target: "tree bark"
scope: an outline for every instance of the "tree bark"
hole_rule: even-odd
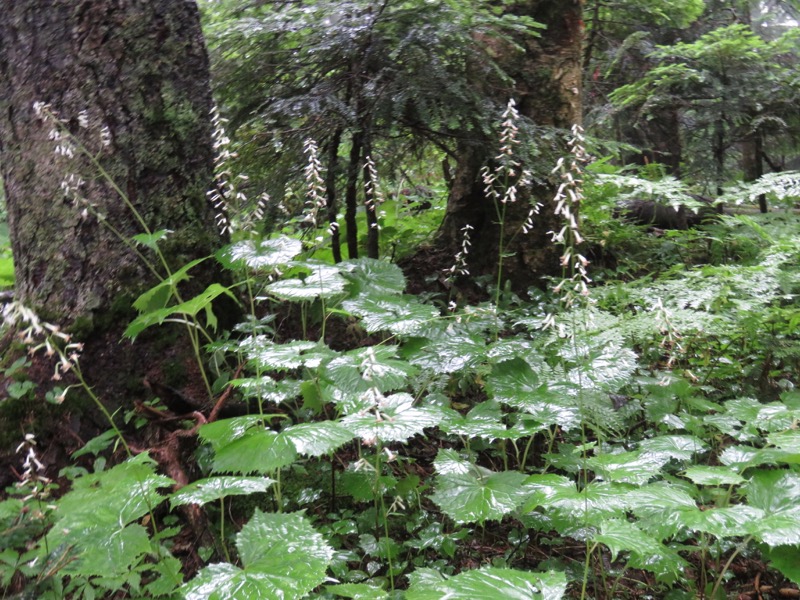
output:
[[[33,0],[5,3],[3,26],[0,30],[0,155],[5,183],[16,274],[16,297],[50,320],[69,326],[89,327],[123,299],[129,300],[156,280],[123,239],[144,232],[130,209],[135,208],[150,231],[172,230],[162,247],[171,269],[212,252],[219,241],[213,223],[213,212],[205,197],[213,172],[209,111],[211,107],[208,63],[195,2],[167,0]],[[33,103],[46,102],[62,124],[36,115]],[[62,182],[73,189],[65,193]],[[63,154],[55,154],[60,142]]]
[[[153,385],[163,384],[202,405],[209,401],[182,330],[145,332],[133,347],[120,343],[120,334],[132,316],[131,301],[173,270],[194,259],[211,255],[220,243],[211,206],[205,199],[213,179],[209,70],[196,2],[183,0],[30,0],[3,3],[3,24],[0,31],[0,161],[4,181],[16,276],[16,299],[37,312],[42,319],[72,330],[85,345],[80,364],[88,382],[112,411],[155,395]],[[34,431],[55,465],[85,440],[107,427],[77,394],[61,406],[0,402],[0,421],[21,425],[7,428],[0,440],[0,456],[23,431]],[[183,291],[185,299],[221,278],[212,259],[191,270],[191,286]],[[54,368],[44,355],[33,357],[27,376],[43,396]],[[159,245],[165,259],[163,263],[148,247],[131,244],[132,237],[145,231],[171,230]],[[0,488],[8,484],[3,478],[12,470],[1,467]],[[33,103],[46,103],[49,107],[36,111]]]
[[[562,250],[554,245],[548,232],[560,229],[561,223],[554,213],[552,200],[558,183],[540,179],[530,187],[527,194],[507,207],[504,227],[500,228],[495,208],[486,196],[480,173],[482,167],[490,164],[499,144],[497,140],[472,136],[461,141],[457,149],[459,157],[438,244],[454,252],[459,248],[464,225],[470,225],[473,229],[469,259],[471,274],[495,273],[502,257],[504,278],[509,279],[515,289],[524,290],[531,285],[541,285],[543,275],[560,273],[561,269],[558,259]],[[540,125],[566,130],[581,121],[581,46],[583,35],[582,0],[527,0],[515,3],[507,10],[530,17],[546,26],[540,36],[517,39],[523,51],[501,43],[493,47],[496,63],[514,80],[511,86],[493,82],[474,82],[486,86],[486,92],[498,106],[505,106],[510,97],[516,100],[520,114]],[[519,233],[532,203],[543,203],[540,215],[535,218],[535,228],[527,234]],[[568,152],[561,139],[555,152],[562,155]],[[505,257],[497,256],[502,234]],[[540,171],[549,172],[552,166],[542,165]]]

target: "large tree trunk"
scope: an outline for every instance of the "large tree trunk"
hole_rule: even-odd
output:
[[[469,257],[471,274],[496,273],[501,232],[503,252],[510,255],[503,259],[503,279],[509,279],[515,289],[523,290],[532,284],[541,285],[543,275],[559,273],[561,269],[558,258],[562,250],[555,247],[548,232],[561,229],[561,224],[553,211],[552,199],[558,184],[541,181],[533,186],[516,202],[507,206],[504,226],[501,230],[495,208],[485,194],[480,171],[497,154],[498,140],[472,137],[461,142],[458,148],[459,158],[439,239],[440,245],[455,252],[459,248],[464,225],[473,226],[472,245]],[[583,31],[582,0],[528,0],[516,3],[509,9],[517,14],[529,16],[546,26],[541,35],[518,40],[523,50],[500,44],[494,49],[499,66],[513,79],[513,87],[496,82],[474,82],[485,86],[498,106],[505,106],[510,97],[515,99],[521,115],[529,118],[539,125],[567,129],[581,121],[581,46]],[[533,202],[544,204],[533,230],[527,234],[519,233]],[[557,150],[566,154],[565,144]]]
[[[131,406],[133,399],[148,399],[143,380],[179,388],[201,404],[210,400],[190,359],[191,347],[178,331],[159,341],[157,332],[131,346],[118,341],[131,315],[131,300],[171,271],[193,259],[210,255],[220,241],[214,226],[214,212],[205,197],[213,178],[209,70],[196,2],[180,0],[27,0],[3,3],[3,22],[0,34],[0,160],[5,187],[16,274],[16,299],[38,312],[43,319],[70,328],[86,342],[81,364],[90,384],[110,407]],[[6,435],[19,437],[24,430],[51,437],[53,451],[93,434],[91,420],[81,419],[75,398],[62,405],[60,415],[48,414],[43,403],[12,407],[10,402],[0,402],[0,420],[19,421],[20,427],[9,427]],[[165,265],[144,245],[133,250],[130,237],[148,231],[172,230],[162,245]],[[191,288],[183,291],[188,296],[205,287],[216,275],[213,259],[192,270]],[[35,360],[27,376],[45,384],[53,370],[43,357]],[[46,103],[49,107],[36,111],[33,103]]]
[[[216,243],[212,210],[204,197],[212,178],[212,151],[209,115],[211,101],[207,58],[194,2],[167,0],[29,0],[5,3],[0,46],[0,146],[16,272],[16,298],[63,325],[103,316],[120,297],[130,297],[156,282],[141,261],[111,229],[128,238],[143,231],[121,194],[137,209],[151,231],[166,229],[174,231],[163,246],[173,269],[190,258],[209,254]],[[97,166],[75,149],[75,157],[56,155],[55,124],[34,114],[34,102],[46,102],[74,136],[100,162]],[[74,175],[85,182],[76,193],[87,202],[76,201],[74,194],[66,194],[61,184]],[[98,221],[97,214],[107,219],[107,225]]]

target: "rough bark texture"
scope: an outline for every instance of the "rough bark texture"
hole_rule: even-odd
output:
[[[500,106],[505,105],[509,98],[514,98],[521,115],[531,118],[536,124],[568,130],[572,125],[581,122],[581,44],[583,33],[582,0],[529,0],[516,3],[507,10],[529,16],[546,26],[539,37],[529,37],[519,40],[523,52],[499,43],[495,49],[495,60],[514,81],[512,87],[494,82],[479,82]],[[463,140],[458,149],[458,159],[445,217],[440,232],[439,245],[455,251],[460,244],[462,227],[467,224],[473,226],[470,268],[472,274],[491,273],[497,268],[500,230],[494,206],[485,196],[480,171],[483,166],[489,164],[498,146],[497,140],[475,138]],[[560,272],[558,257],[561,250],[553,246],[548,231],[560,229],[561,225],[553,213],[551,201],[555,193],[556,182],[541,182],[528,189],[529,195],[508,206],[504,227],[506,242],[505,252],[512,255],[504,260],[503,271],[516,289],[523,290],[532,285],[541,285],[541,276]],[[531,233],[516,235],[529,212],[529,201],[540,201],[544,205]],[[567,154],[564,146],[556,151],[561,154]]]
[[[144,388],[144,382],[169,385],[200,404],[209,400],[191,358],[191,348],[180,332],[159,330],[140,337],[135,346],[120,342],[120,334],[130,318],[131,300],[155,283],[157,278],[124,240],[144,231],[123,197],[133,206],[151,231],[173,230],[162,246],[171,269],[212,253],[220,242],[206,195],[213,178],[209,71],[196,2],[181,0],[27,0],[4,2],[0,44],[0,165],[4,179],[16,273],[16,298],[37,311],[44,319],[72,328],[86,344],[80,364],[90,384],[111,410],[159,395]],[[36,432],[47,465],[58,465],[70,451],[108,425],[85,409],[85,398],[73,397],[58,408],[40,402],[0,400],[0,421],[16,424],[0,433],[0,464],[11,457],[2,450],[14,446],[24,432]],[[46,102],[73,138],[72,157],[55,153],[56,146],[70,139],[53,119],[36,114],[34,102]],[[212,260],[193,270],[192,289],[183,290],[187,298],[218,276]],[[50,359],[36,355],[26,377],[47,384],[54,369]],[[64,193],[62,181],[74,187],[77,176],[85,182],[74,192]],[[140,246],[140,252],[164,271],[152,251]],[[10,468],[0,468],[0,488],[6,486]]]
[[[5,3],[0,41],[0,151],[16,268],[16,297],[53,321],[70,324],[106,314],[119,297],[128,300],[155,280],[127,245],[91,213],[99,213],[126,239],[143,231],[120,195],[120,191],[135,206],[151,230],[174,230],[164,247],[173,268],[191,258],[210,254],[216,242],[211,209],[204,196],[213,175],[209,114],[211,103],[207,58],[195,2],[172,0],[28,0]],[[109,177],[78,151],[72,158],[54,154],[53,122],[35,116],[33,102],[47,102],[77,140],[93,154]],[[72,174],[86,181],[77,192],[91,204],[89,208],[63,192],[60,184]],[[103,128],[109,145],[100,141]]]

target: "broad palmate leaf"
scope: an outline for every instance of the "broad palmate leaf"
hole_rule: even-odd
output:
[[[410,576],[411,584],[406,595],[407,600],[472,600],[483,599],[524,600],[560,600],[566,592],[566,574],[553,572],[541,573],[499,568],[485,568],[478,570],[466,571],[452,577],[428,575],[420,577]]]
[[[449,516],[458,523],[482,523],[488,520],[498,520],[518,507],[526,497],[526,490],[521,486],[526,476],[518,472],[510,471],[488,474],[475,471],[459,474],[444,474],[437,477],[436,490],[430,498]]]
[[[203,569],[196,577],[181,588],[184,598],[192,600],[290,600],[302,598],[324,581],[328,565],[333,555],[333,550],[302,515],[263,513],[256,509],[255,514],[238,534],[236,544],[243,568],[226,563],[214,564]]]

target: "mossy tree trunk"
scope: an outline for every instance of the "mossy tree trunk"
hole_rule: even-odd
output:
[[[512,84],[482,81],[474,83],[486,87],[486,93],[501,107],[513,98],[521,115],[529,118],[538,125],[563,129],[566,135],[571,126],[581,122],[581,45],[583,37],[582,0],[526,0],[514,3],[506,8],[515,14],[528,16],[546,26],[540,36],[517,39],[520,49],[500,42],[492,48],[496,62],[513,80]],[[459,143],[457,164],[439,239],[439,245],[457,252],[461,242],[462,229],[466,224],[473,227],[469,260],[471,274],[494,273],[498,265],[501,229],[492,201],[486,197],[480,171],[485,164],[490,166],[499,146],[498,140],[472,135]],[[552,200],[558,183],[539,178],[517,202],[507,207],[503,231],[504,245],[503,279],[510,279],[515,288],[522,290],[533,284],[541,284],[542,275],[560,273],[559,259],[560,249],[554,247],[547,232],[560,230],[561,224],[553,212]],[[531,203],[543,203],[540,215],[534,220],[535,228],[527,234],[518,233],[528,215]],[[567,154],[564,139],[541,142],[548,148],[544,155]],[[538,171],[549,172],[555,164],[540,165]]]
[[[151,231],[172,230],[162,246],[172,269],[191,259],[210,254],[218,241],[206,192],[212,180],[213,160],[209,114],[211,106],[208,63],[195,2],[168,0],[29,0],[6,3],[0,37],[0,158],[2,165],[16,273],[16,298],[61,325],[90,326],[106,317],[117,301],[126,302],[156,281],[143,262],[122,239],[144,232],[124,198],[131,203]],[[46,103],[61,123],[35,113],[35,102]],[[90,159],[80,149],[81,144],[97,161]],[[145,257],[157,264],[154,254]]]
[[[202,405],[210,400],[192,360],[191,345],[180,330],[146,332],[133,347],[119,338],[131,315],[131,301],[171,271],[213,252],[220,242],[206,194],[213,180],[213,152],[210,117],[211,101],[208,63],[196,2],[181,0],[27,0],[3,3],[3,21],[0,33],[0,164],[4,181],[16,274],[16,299],[34,310],[44,319],[72,330],[86,343],[80,365],[89,383],[111,410],[157,395],[145,389],[145,380],[177,389]],[[0,421],[19,422],[5,433],[18,438],[23,431],[34,432],[55,466],[78,444],[108,425],[80,408],[80,396],[56,408],[41,402],[15,406],[0,400]],[[188,298],[218,277],[214,260],[207,260],[191,271],[191,288],[182,291]],[[161,243],[165,264],[147,247],[132,248],[131,237],[146,231],[171,230]],[[42,355],[34,359],[27,378],[46,385],[54,369]],[[1,451],[10,441],[0,441],[0,462],[11,457]]]

